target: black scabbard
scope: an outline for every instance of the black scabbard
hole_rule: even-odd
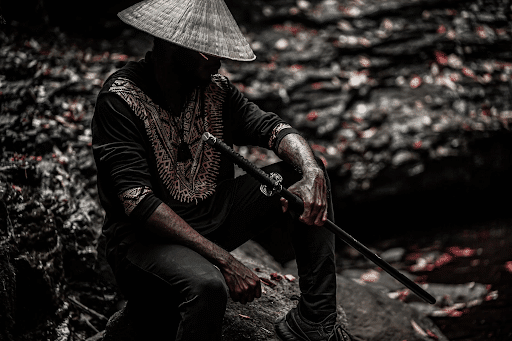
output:
[[[207,143],[228,157],[236,164],[262,184],[276,190],[281,196],[288,200],[291,209],[300,216],[304,209],[303,201],[297,196],[281,186],[279,183],[262,170],[258,168],[223,142],[209,133],[204,133],[202,139]],[[323,226],[329,230],[339,238],[389,274],[425,301],[432,304],[437,300],[417,284],[405,276],[392,266],[331,221],[327,220]]]

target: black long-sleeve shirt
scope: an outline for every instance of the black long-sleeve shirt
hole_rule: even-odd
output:
[[[234,168],[232,163],[200,139],[206,130],[230,145],[255,145],[275,150],[285,135],[298,132],[273,113],[263,111],[245,98],[227,78],[220,75],[213,75],[211,83],[205,87],[197,87],[188,97],[181,115],[172,114],[164,99],[155,79],[151,55],[149,51],[144,60],[129,63],[109,77],[99,93],[92,122],[93,142],[93,151],[98,171],[98,187],[101,202],[106,212],[103,230],[107,238],[107,253],[133,231],[141,227],[159,205],[164,202],[190,225],[201,233],[212,231],[223,222],[231,207],[235,182],[225,180],[234,179]],[[190,148],[192,158],[183,162],[178,162],[177,154],[178,146],[184,140]]]

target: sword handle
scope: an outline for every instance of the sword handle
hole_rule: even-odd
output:
[[[227,145],[222,141],[214,136],[210,132],[205,132],[202,137],[202,140],[207,143],[211,146],[219,150],[224,154],[228,156],[231,160],[264,185],[273,188],[280,185],[266,173],[260,169],[256,167],[250,162]]]

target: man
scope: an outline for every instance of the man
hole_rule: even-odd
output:
[[[328,180],[322,164],[318,163],[307,143],[294,129],[274,114],[265,112],[249,101],[224,77],[218,74],[222,59],[249,61],[256,58],[226,6],[222,0],[152,0],[139,3],[121,12],[118,16],[125,22],[154,36],[154,48],[139,62],[131,62],[111,76],[105,83],[98,97],[92,124],[94,157],[97,165],[99,194],[106,213],[104,232],[107,238],[107,256],[121,290],[128,296],[127,315],[131,325],[143,330],[145,340],[221,340],[222,321],[228,297],[244,304],[261,297],[261,285],[258,276],[228,253],[267,227],[289,224],[298,265],[301,296],[297,307],[275,323],[276,331],[281,340],[344,340],[346,335],[336,321],[336,284],[334,254],[334,235],[321,227],[327,218],[333,219]],[[305,209],[299,220],[294,222],[287,210],[287,201],[261,194],[257,182],[246,175],[235,179],[233,164],[201,140],[203,132],[209,132],[230,145],[258,145],[273,149],[284,161],[267,167],[266,171],[280,173],[284,178],[283,185],[303,199]]]

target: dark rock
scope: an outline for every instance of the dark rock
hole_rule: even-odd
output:
[[[11,258],[14,253],[14,250],[2,243],[0,246],[0,282],[4,288],[0,292],[0,339],[7,341],[11,341],[15,339],[13,337],[16,317],[16,270],[12,264]],[[0,211],[3,211],[2,203],[0,203]],[[0,219],[1,223],[7,223],[4,219]],[[4,212],[2,212],[1,217],[4,218]],[[11,228],[6,224],[5,224],[6,228]]]
[[[397,300],[392,300],[380,291],[376,289],[363,285],[355,283],[354,281],[342,276],[338,276],[338,303],[342,305],[346,313],[351,332],[354,336],[364,340],[370,341],[419,340],[417,341],[428,339],[427,334],[427,330],[434,334],[440,340],[448,340],[432,321],[414,309]]]
[[[343,276],[338,276],[338,294],[337,298],[339,319],[340,324],[357,338],[370,341],[387,341],[402,340],[421,341],[426,339],[422,333],[429,332],[440,340],[447,340],[433,322],[417,311],[401,301],[389,299],[386,294],[375,288],[359,284]],[[295,304],[291,297],[300,293],[298,286],[298,280],[290,281],[284,278],[280,268],[273,268],[268,266],[276,265],[275,261],[255,243],[250,242],[234,251],[234,255],[244,264],[255,271],[257,275],[276,285],[270,286],[262,284],[263,293],[261,298],[245,305],[233,302],[229,300],[223,324],[223,340],[228,341],[250,340],[261,341],[267,340],[279,341],[274,331],[273,323],[279,317],[286,314]],[[107,326],[107,336],[102,341],[131,340],[130,335],[133,335],[125,308],[112,316]],[[274,280],[272,274],[279,274],[280,280]],[[259,255],[259,258],[253,258],[249,255]],[[96,340],[91,338],[87,341]]]
[[[418,160],[418,155],[409,151],[400,151],[394,155],[391,162],[394,167],[398,167],[410,162]]]

